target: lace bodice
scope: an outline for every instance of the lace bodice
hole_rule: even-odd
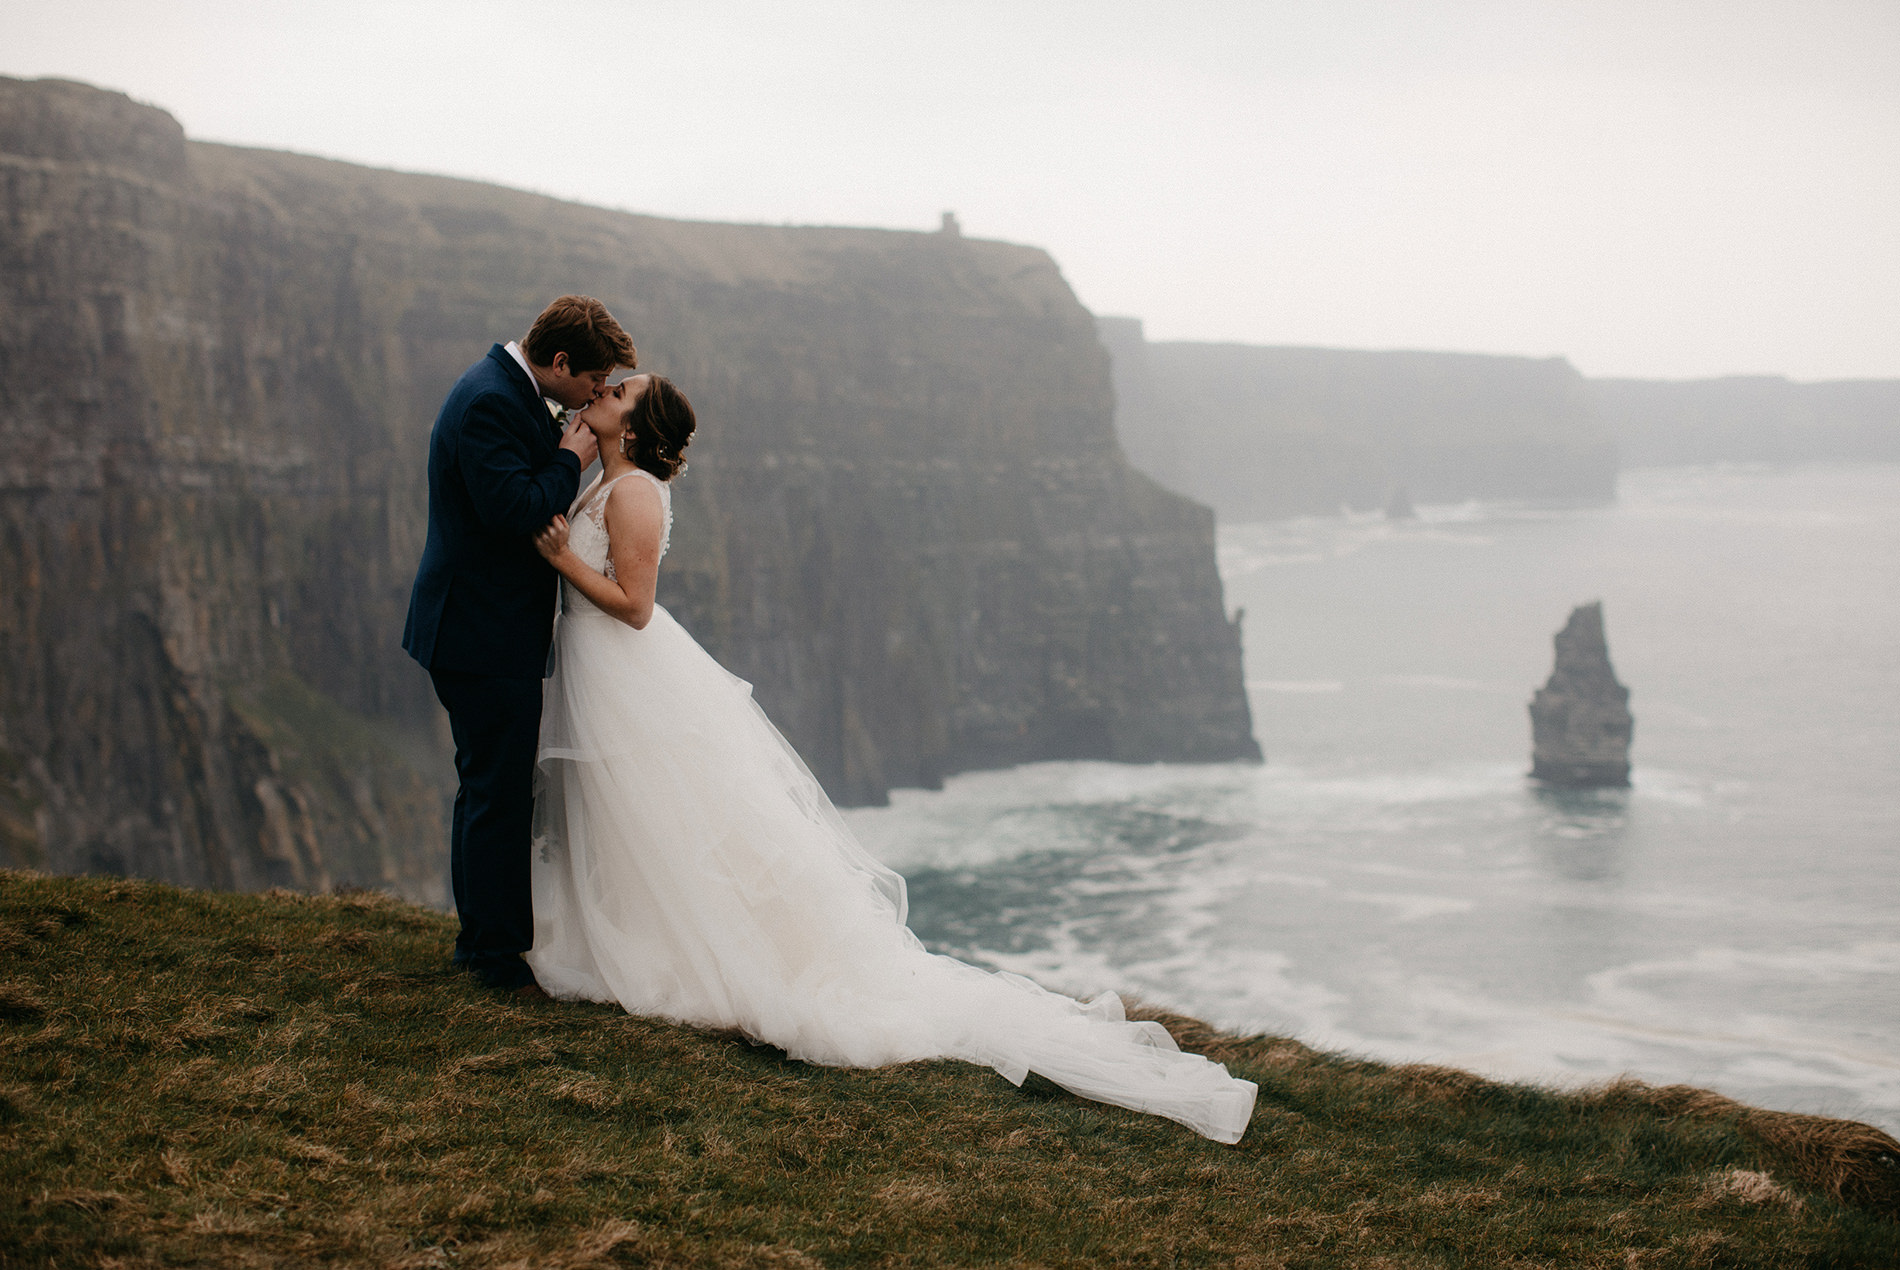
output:
[[[608,496],[614,486],[629,477],[644,478],[656,487],[660,495],[663,512],[663,526],[659,555],[663,559],[670,544],[672,516],[669,484],[643,469],[637,468],[605,483],[599,480],[579,497],[569,515],[569,546],[582,561],[611,579],[616,578],[605,519]],[[563,580],[563,608],[570,612],[582,609],[599,611],[572,583]]]

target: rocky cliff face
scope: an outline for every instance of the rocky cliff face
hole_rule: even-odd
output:
[[[374,884],[439,897],[446,757],[427,678],[396,647],[425,516],[424,447],[433,412],[455,375],[563,290],[600,295],[636,337],[644,365],[675,377],[695,400],[703,427],[682,482],[661,600],[756,693],[836,797],[864,803],[961,769],[1056,757],[1199,761],[1257,756],[1241,682],[1239,635],[1222,610],[1210,514],[1128,467],[1112,436],[1108,359],[1086,314],[1043,252],[943,235],[678,223],[594,209],[476,184],[189,142],[169,115],[84,85],[0,79],[0,792],[0,859],[62,870],[124,871],[213,886]]]
[[[1722,462],[1900,461],[1900,379],[1798,383],[1772,376],[1737,376],[1695,381],[1591,380],[1588,388],[1602,418],[1615,434],[1626,463],[1634,467]]]
[[[1138,321],[1104,317],[1099,326],[1115,360],[1118,431],[1132,462],[1170,487],[1212,504],[1224,519],[1247,520],[1377,509],[1401,493],[1416,503],[1480,498],[1600,502],[1614,495],[1617,456],[1581,377],[1565,360],[1414,352],[1386,352],[1145,341]]]
[[[1529,707],[1533,726],[1533,777],[1547,784],[1567,788],[1621,787],[1629,785],[1629,754],[1633,731],[1628,689],[1617,681],[1608,655],[1601,603],[1592,603],[1574,608],[1565,627],[1554,636],[1555,655],[1553,672],[1547,684],[1536,692]]]

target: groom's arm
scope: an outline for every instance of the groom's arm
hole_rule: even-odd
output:
[[[465,414],[456,458],[476,513],[486,527],[508,534],[531,535],[543,528],[555,515],[566,512],[578,490],[581,467],[577,454],[559,448],[551,461],[537,468],[531,461],[529,447],[514,417],[519,413],[506,398],[493,394],[475,399]]]

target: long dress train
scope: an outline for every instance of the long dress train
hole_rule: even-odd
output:
[[[527,959],[541,985],[556,998],[617,1002],[631,1013],[735,1029],[807,1062],[860,1068],[945,1056],[989,1066],[1016,1084],[1031,1070],[1084,1097],[1171,1118],[1218,1142],[1238,1142],[1251,1116],[1256,1087],[1202,1056],[1181,1052],[1160,1024],[1125,1021],[1120,1000],[1110,992],[1083,1004],[1014,975],[988,972],[927,950],[907,927],[904,882],[863,850],[803,763],[752,699],[749,685],[721,668],[662,607],[639,632],[604,613],[565,581],[552,675],[547,682],[539,757],[533,890],[535,944]],[[612,576],[604,517],[609,481],[583,493],[571,518],[570,546],[586,563]],[[630,476],[658,486],[671,530],[670,488],[638,468]]]

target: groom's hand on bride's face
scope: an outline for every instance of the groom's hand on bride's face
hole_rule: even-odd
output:
[[[583,470],[591,465],[597,457],[599,444],[590,429],[576,417],[571,417],[560,442],[560,448],[569,450],[576,454]]]

